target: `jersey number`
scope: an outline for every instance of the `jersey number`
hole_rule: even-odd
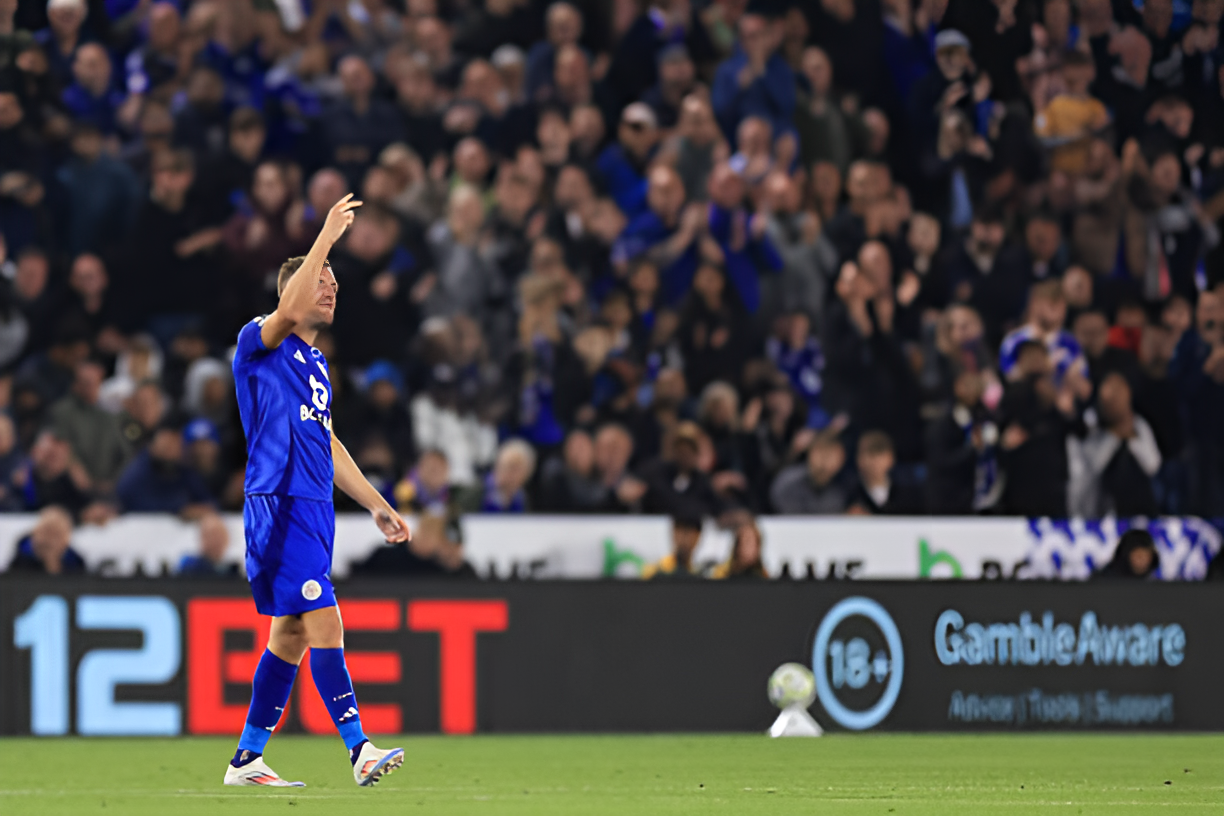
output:
[[[309,383],[312,389],[312,401],[316,409],[321,412],[327,410],[329,395],[325,385],[317,380],[314,375],[310,375],[309,379]]]

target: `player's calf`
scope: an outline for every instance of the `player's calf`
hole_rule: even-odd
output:
[[[402,765],[404,757],[402,749],[381,750],[372,745],[364,734],[357,704],[342,648],[326,648],[312,647],[310,652],[311,670],[317,688],[329,713],[349,751],[356,783],[362,786],[373,785],[383,776]]]
[[[252,696],[245,726],[233,759],[226,773],[225,785],[267,785],[278,786],[303,784],[284,782],[262,762],[261,756],[286,706],[297,671],[297,666],[278,657],[266,649],[257,667],[253,683]]]

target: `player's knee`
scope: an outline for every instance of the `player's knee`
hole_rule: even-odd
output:
[[[299,662],[309,644],[305,625],[299,618],[288,616],[275,618],[271,627],[268,648],[276,655],[282,659],[295,664]]]
[[[302,615],[305,628],[308,645],[315,648],[343,648],[343,625],[335,607]]]
[[[343,630],[338,620],[334,626],[325,626],[312,630],[307,637],[308,645],[317,648],[343,648]]]
[[[304,634],[295,634],[282,633],[274,635],[269,639],[268,648],[274,655],[289,663],[296,665],[300,662],[306,650],[308,644]]]

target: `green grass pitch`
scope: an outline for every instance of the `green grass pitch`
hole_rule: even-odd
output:
[[[126,815],[256,814],[373,816],[391,814],[551,816],[661,814],[897,814],[1224,814],[1224,735],[982,735],[932,736],[871,734],[776,740],[759,735],[382,737],[380,746],[405,745],[406,766],[369,791],[355,787],[342,743],[321,737],[279,736],[269,745],[268,763],[286,778],[305,780],[309,787],[290,791],[223,787],[220,783],[234,740],[217,738],[157,739],[0,739],[0,812],[6,816],[113,814]]]

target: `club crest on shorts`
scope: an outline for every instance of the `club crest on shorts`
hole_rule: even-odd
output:
[[[303,583],[301,591],[303,596],[306,600],[311,601],[317,600],[322,595],[322,588],[318,581],[312,579]]]

